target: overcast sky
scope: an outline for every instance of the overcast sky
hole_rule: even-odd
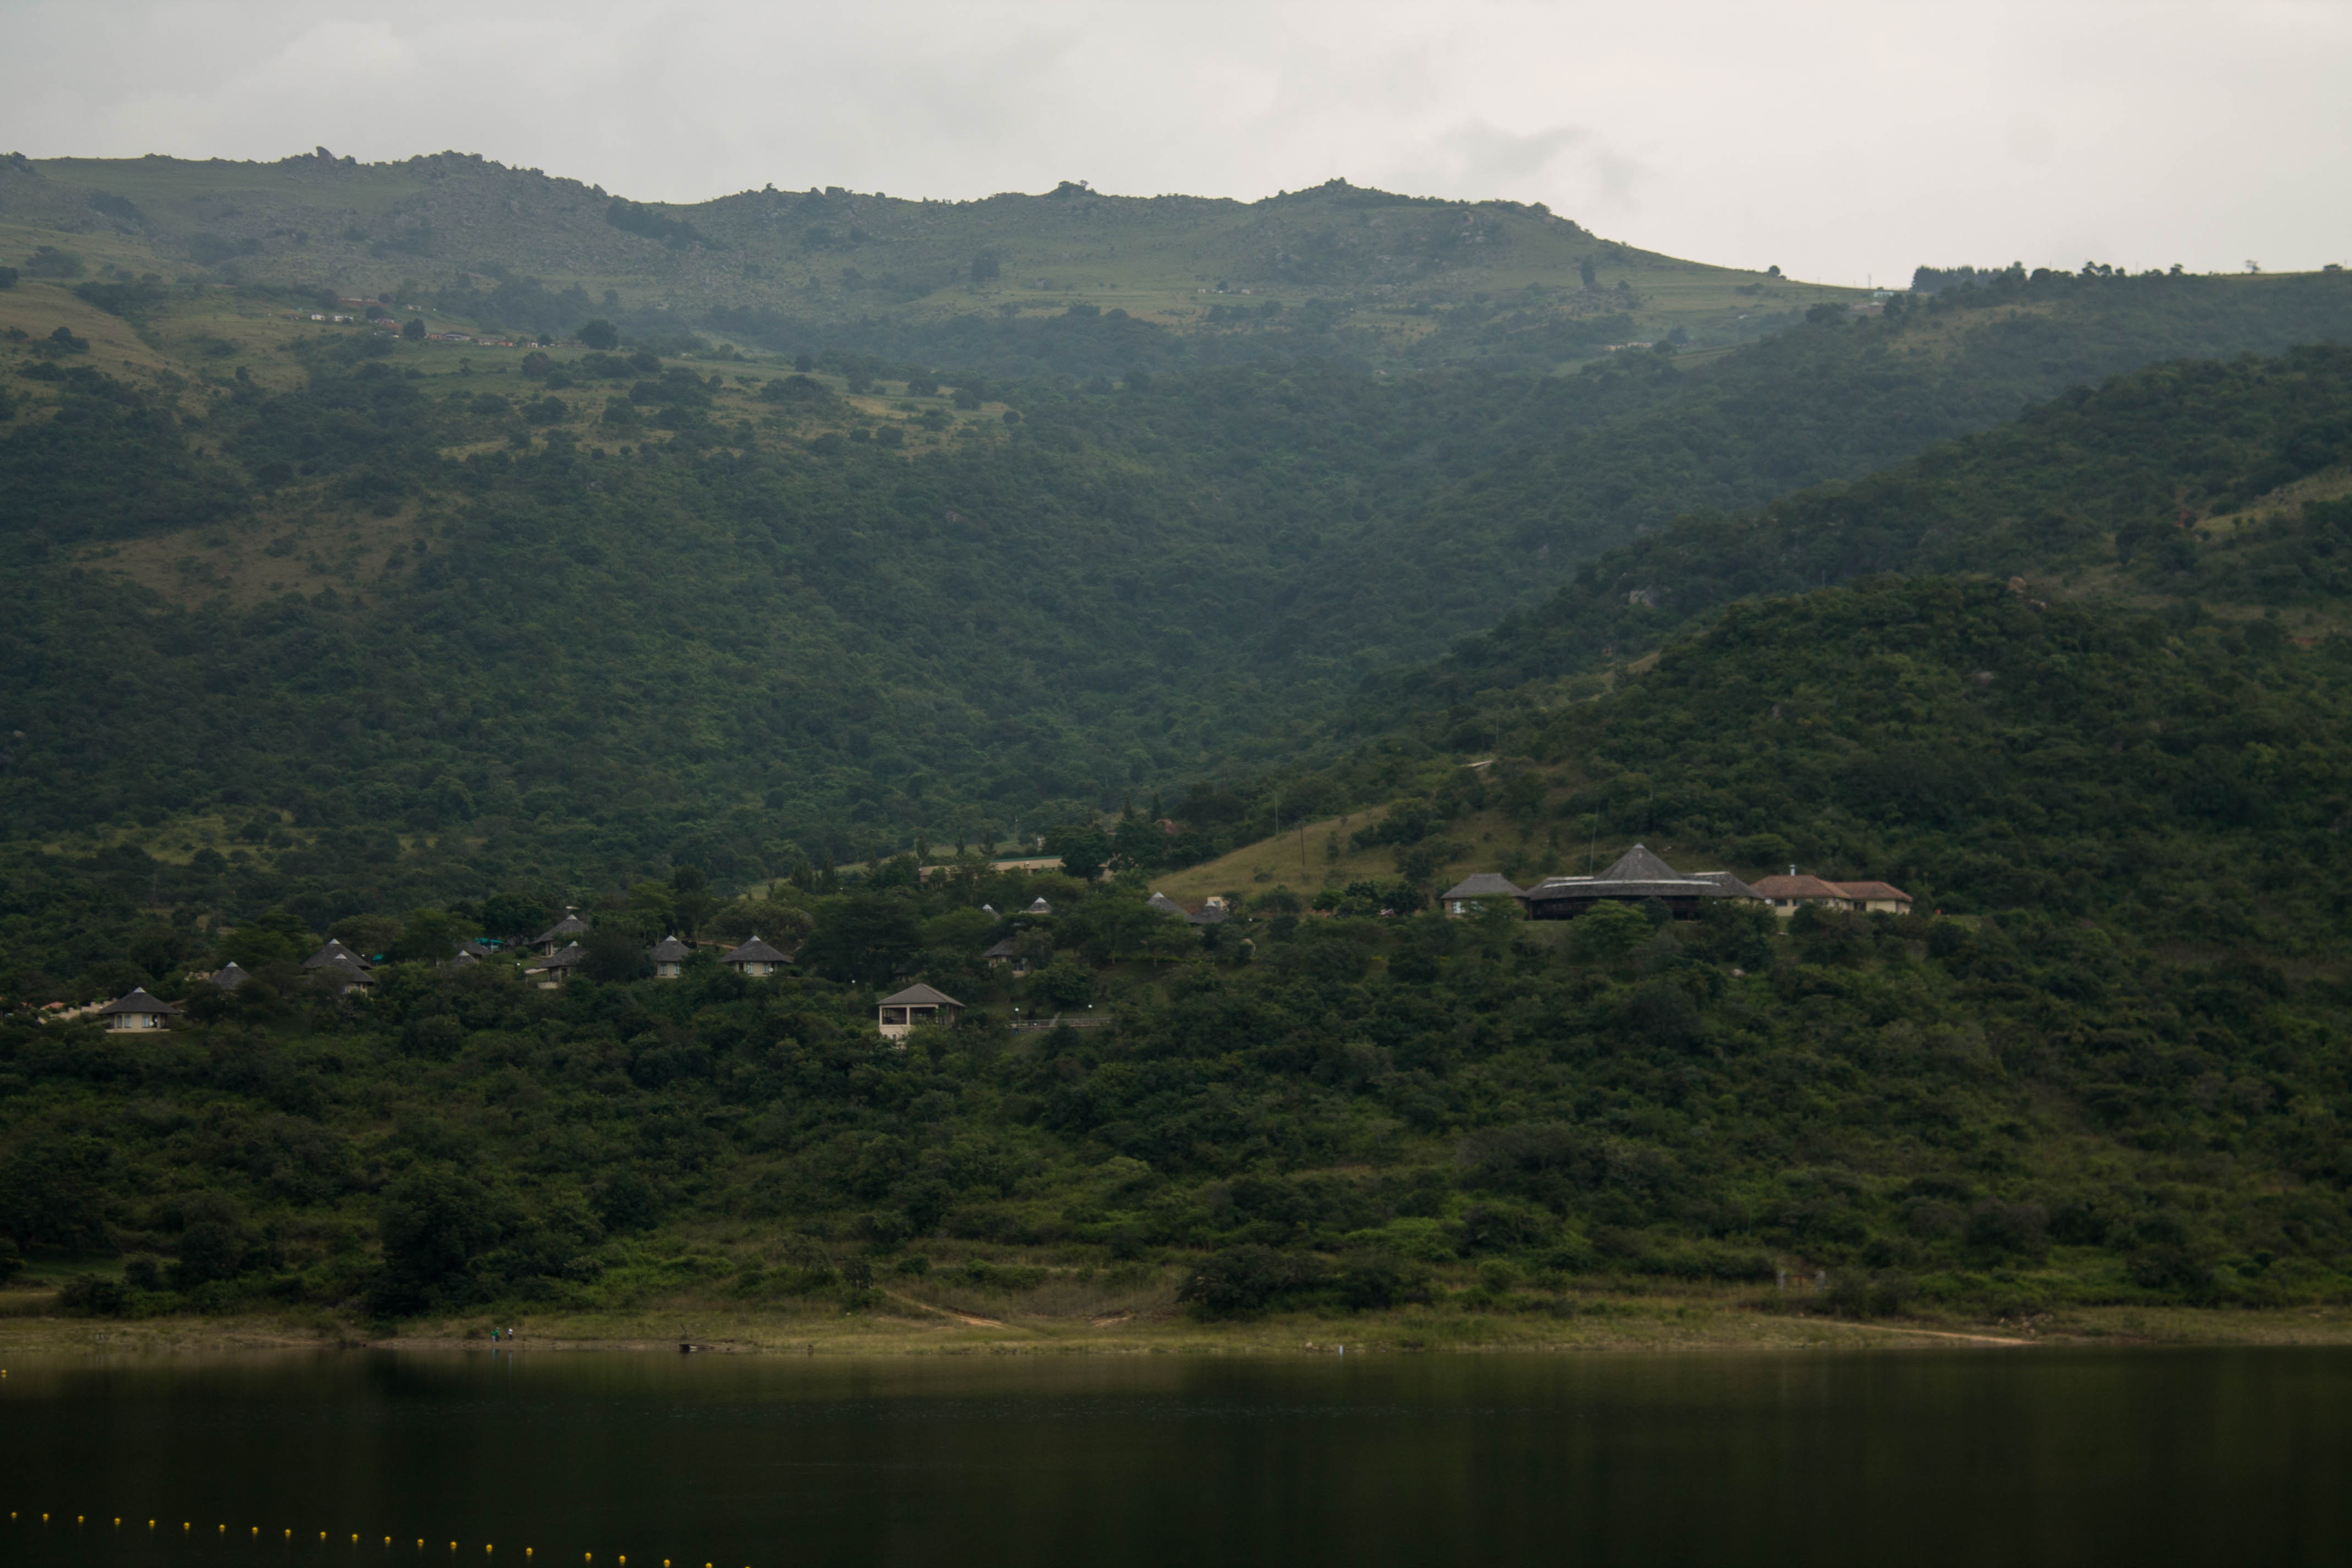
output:
[[[1337,176],[1417,194],[1540,201],[1604,234],[1669,253],[1839,282],[1904,279],[1919,261],[2291,268],[2352,259],[2352,0],[1884,4],[1541,0],[1421,4],[1178,0],[1078,4],[867,0],[856,5],[411,0],[385,8],[254,0],[3,0],[16,67],[0,104],[0,152],[275,159],[319,144],[370,161],[451,148],[580,178],[641,199],[689,201],[772,183],[960,198],[1085,178],[1107,193],[1263,195]]]

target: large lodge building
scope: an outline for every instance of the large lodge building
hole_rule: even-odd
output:
[[[1836,883],[1796,873],[1763,879],[1752,885],[1728,871],[1680,872],[1639,843],[1604,870],[1593,876],[1549,878],[1530,888],[1519,889],[1496,872],[1476,873],[1441,895],[1447,914],[1461,917],[1484,900],[1516,898],[1534,920],[1569,920],[1605,902],[1641,903],[1655,899],[1677,918],[1693,918],[1708,900],[1734,899],[1761,902],[1785,919],[1807,903],[1844,912],[1908,913],[1912,901],[1908,894],[1883,881]]]

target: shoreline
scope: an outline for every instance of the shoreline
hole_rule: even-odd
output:
[[[2017,1324],[1921,1316],[1863,1321],[1759,1310],[1742,1302],[1616,1299],[1584,1302],[1574,1315],[1402,1310],[1332,1318],[1292,1313],[1212,1323],[1169,1312],[1091,1321],[1011,1317],[999,1321],[891,1302],[880,1310],[851,1314],[671,1306],[614,1313],[558,1312],[498,1318],[520,1336],[492,1343],[487,1312],[421,1321],[387,1333],[378,1324],[265,1314],[216,1318],[100,1319],[13,1313],[0,1318],[0,1354],[223,1354],[334,1351],[677,1353],[876,1358],[1145,1355],[1230,1356],[1433,1353],[1668,1354],[2009,1351],[2054,1347],[2183,1348],[2352,1345],[2352,1307],[2245,1310],[2136,1307],[2065,1309]]]

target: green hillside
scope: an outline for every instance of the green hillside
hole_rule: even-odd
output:
[[[1437,666],[1388,681],[1370,711],[1389,714],[1432,702],[1452,703],[1639,657],[1717,614],[1727,604],[1880,573],[1979,573],[2027,578],[2035,595],[2109,597],[2147,605],[2187,603],[2228,618],[2267,614],[2305,637],[2341,630],[2346,582],[2340,563],[2352,479],[2352,353],[2314,347],[2270,359],[2168,363],[2078,389],[2005,425],[1852,482],[1798,493],[1750,512],[1695,512],[1580,565],[1573,582],[1539,606],[1463,643]]]
[[[415,342],[324,313],[299,290],[26,279],[0,293],[8,388],[0,440],[0,545],[30,589],[5,632],[12,765],[3,784],[16,841],[160,857],[149,889],[246,910],[299,897],[314,917],[548,879],[611,886],[683,857],[732,879],[930,839],[988,841],[1205,782],[1226,787],[1334,750],[1331,721],[1365,678],[1433,657],[1456,639],[1574,582],[1579,558],[1697,506],[1759,502],[1788,481],[1851,477],[1995,420],[2103,365],[2343,334],[2352,292],[2334,275],[2278,279],[2049,279],[1947,294],[1878,320],[1828,316],[1712,362],[1643,353],[1553,378],[1455,370],[1394,377],[1293,359],[1101,382],[949,374],[831,350],[802,374],[770,361]]]
[[[2352,777],[2344,645],[2170,624],[2113,605],[2035,604],[1999,584],[1931,580],[1831,590],[1731,615],[1618,692],[1560,713],[1496,788],[1534,831],[1605,808],[1615,845],[1633,824],[1683,864],[1803,858],[1824,871],[1916,878],[1921,913],[1892,920],[1736,910],[1680,923],[1621,907],[1561,926],[1350,913],[1302,920],[1286,890],[1204,936],[1143,906],[1144,882],[992,878],[974,864],[916,888],[910,862],[881,866],[861,891],[722,909],[688,878],[642,886],[596,913],[589,976],[541,992],[497,960],[455,974],[429,962],[458,931],[546,919],[528,900],[337,927],[388,961],[364,1000],[290,966],[315,936],[279,916],[213,940],[168,924],[140,935],[111,972],[189,998],[190,1015],[165,1038],[124,1041],[83,1023],[0,1021],[0,1231],[81,1312],[268,1310],[344,1321],[418,1313],[735,1309],[772,1318],[925,1310],[1067,1314],[1117,1289],[1150,1310],[1386,1312],[1436,1325],[1498,1312],[1573,1313],[1646,1279],[1745,1286],[1768,1303],[1776,1269],[1829,1273],[1831,1310],[2025,1317],[2089,1302],[2283,1306],[2341,1298],[2352,1261],[2338,826]],[[807,931],[800,978],[749,983],[701,958],[679,983],[638,978],[642,942],[668,929]],[[975,1006],[961,1029],[885,1047],[865,1020],[893,973],[920,976]],[[1087,1012],[1106,1026],[1012,1034],[1010,1011]],[[257,976],[230,998],[183,975],[233,956]],[[1011,933],[1038,966],[1017,981],[979,954]],[[988,917],[1042,891],[1055,913],[1021,922]]]

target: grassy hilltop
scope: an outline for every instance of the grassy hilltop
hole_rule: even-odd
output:
[[[1675,335],[1699,347],[1749,341],[1818,303],[1858,298],[1858,292],[1680,260],[1605,239],[1538,205],[1414,198],[1333,183],[1262,201],[1105,195],[1072,183],[1044,195],[1009,194],[965,203],[908,200],[839,189],[746,192],[694,205],[641,204],[572,180],[452,153],[371,166],[315,153],[266,164],[174,160],[12,160],[0,165],[0,250],[46,244],[136,273],[317,285],[364,299],[384,294],[511,330],[566,331],[591,312],[612,313],[651,331],[706,328],[767,349],[835,345],[1009,368],[1032,360],[1078,373],[1258,353],[1301,340],[1369,362],[1405,364],[1499,357],[1535,369],[1592,357],[1607,344]],[[1085,344],[1036,345],[1021,323],[1077,306],[1128,324]]]

